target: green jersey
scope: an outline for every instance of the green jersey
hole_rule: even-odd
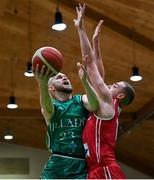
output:
[[[84,161],[85,157],[84,149],[82,141],[82,131],[84,127],[86,120],[88,117],[88,113],[84,107],[81,99],[81,95],[75,95],[70,99],[66,101],[61,101],[53,100],[54,105],[55,107],[55,111],[50,123],[48,126],[47,137],[47,144],[48,148],[53,154],[54,155],[50,159],[47,164],[50,164],[50,170],[48,165],[48,169],[48,174],[51,169],[52,174],[48,175],[49,179],[56,178],[72,178],[70,179],[76,178],[76,179],[80,178],[84,178],[86,175],[86,166]],[[59,155],[61,155],[56,158],[54,154]],[[54,166],[55,167],[51,166],[51,161]],[[59,174],[56,177],[55,173]],[[44,170],[47,168],[47,165],[46,166]],[[80,170],[81,166],[83,168]],[[69,158],[72,157],[71,159]],[[60,161],[61,158],[61,163]]]

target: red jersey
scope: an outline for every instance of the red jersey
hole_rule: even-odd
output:
[[[109,120],[102,118],[104,119],[102,119],[98,117],[93,113],[91,113],[86,123],[86,125],[83,131],[83,141],[86,154],[88,169],[89,171],[94,168],[99,166],[103,167],[107,167],[109,164],[113,164],[112,165],[116,163],[115,156],[115,148],[117,136],[118,126],[118,118],[120,110],[119,107],[118,103],[116,99],[113,100],[113,101],[115,109],[115,113],[113,117]]]

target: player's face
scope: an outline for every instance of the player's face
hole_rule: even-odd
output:
[[[72,90],[72,86],[69,80],[65,74],[59,73],[57,75],[53,77],[52,84],[55,88],[58,92],[59,91],[67,93],[71,93],[73,89]]]
[[[111,93],[113,98],[116,98],[119,94],[123,93],[123,89],[125,86],[124,82],[121,81],[121,82],[114,83],[113,85],[108,85],[108,87],[110,91],[110,93]]]

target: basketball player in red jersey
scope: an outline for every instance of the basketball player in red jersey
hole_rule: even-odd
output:
[[[89,78],[90,82],[94,89],[97,96],[98,103],[98,107],[96,111],[92,112],[87,122],[83,132],[83,141],[86,153],[88,169],[88,179],[124,179],[126,178],[116,161],[115,154],[115,147],[117,135],[118,125],[118,118],[122,107],[127,105],[131,103],[134,99],[135,95],[134,91],[131,85],[124,81],[118,82],[108,86],[106,84],[104,81],[104,67],[103,65],[99,47],[99,35],[101,31],[101,25],[103,21],[100,21],[95,31],[93,38],[93,49],[92,49],[85,30],[84,25],[83,18],[85,9],[85,5],[81,6],[80,4],[76,9],[77,15],[77,19],[74,20],[76,26],[79,34],[82,56],[86,57],[85,63]],[[79,71],[79,75],[82,81],[83,76],[80,75],[86,73],[84,66],[78,63]]]

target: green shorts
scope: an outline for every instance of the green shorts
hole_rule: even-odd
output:
[[[83,159],[66,156],[58,155],[54,154],[54,155],[50,157],[41,174],[41,179],[86,179],[87,173],[86,161]]]

